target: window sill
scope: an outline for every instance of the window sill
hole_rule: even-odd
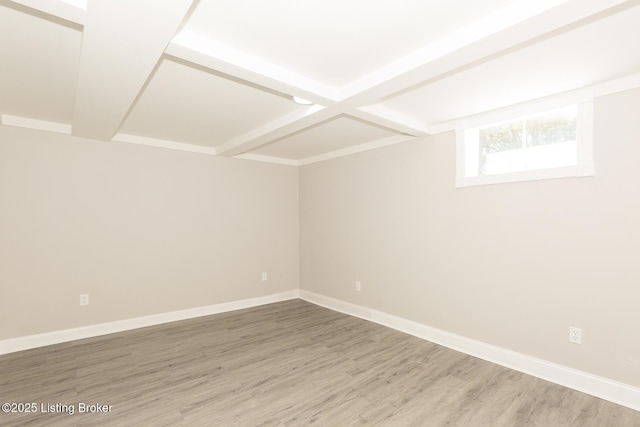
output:
[[[515,182],[573,177],[582,177],[595,175],[595,169],[592,164],[591,165],[575,166],[548,169],[534,170],[510,173],[483,176],[469,177],[456,177],[456,187],[464,187]]]

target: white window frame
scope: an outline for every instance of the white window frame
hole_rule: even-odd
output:
[[[584,91],[540,101],[524,104],[469,118],[459,123],[456,128],[456,187],[463,187],[503,183],[557,178],[593,176],[595,172],[593,153],[593,94],[589,91]],[[469,129],[487,126],[504,121],[515,120],[528,116],[565,107],[577,105],[576,138],[577,164],[573,166],[523,171],[500,174],[467,177],[465,169],[465,132]]]

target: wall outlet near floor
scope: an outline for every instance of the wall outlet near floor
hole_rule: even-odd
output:
[[[89,305],[89,294],[80,294],[80,305],[82,306]]]
[[[582,344],[582,332],[581,328],[574,327],[570,327],[569,336],[569,341],[572,343],[578,344]]]
[[[361,283],[360,281],[356,281],[355,284],[355,290],[357,291],[361,291]]]
[[[267,281],[267,272],[262,272],[261,280],[263,281]]]

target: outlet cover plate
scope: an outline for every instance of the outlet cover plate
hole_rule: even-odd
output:
[[[83,306],[89,305],[89,294],[80,294],[80,305]]]
[[[581,328],[574,327],[570,327],[569,336],[569,341],[572,343],[578,344],[582,344],[582,332]]]

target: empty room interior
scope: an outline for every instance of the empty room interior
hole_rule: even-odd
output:
[[[640,426],[640,176],[633,175],[640,151],[640,0],[366,1],[232,0],[0,0],[0,425],[335,426]]]

